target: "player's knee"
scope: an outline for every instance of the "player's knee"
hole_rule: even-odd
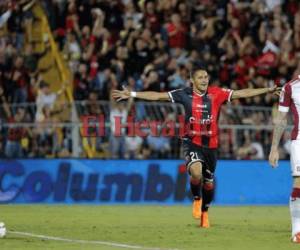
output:
[[[194,177],[190,176],[190,183],[194,185],[200,185],[201,183],[201,179],[197,178],[192,178]]]
[[[202,176],[202,164],[199,162],[195,163],[193,163],[190,167],[190,173],[193,179],[198,179],[200,180]]]
[[[203,189],[208,190],[206,191],[214,190],[214,182],[213,181],[211,182],[204,182],[203,187]]]

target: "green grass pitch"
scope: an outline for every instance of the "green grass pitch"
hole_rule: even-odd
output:
[[[299,245],[290,242],[290,221],[288,207],[259,207],[211,207],[210,212],[210,220],[212,225],[211,229],[203,229],[198,227],[198,221],[193,219],[191,215],[191,207],[185,206],[78,206],[0,205],[0,221],[4,221],[8,230],[79,240],[115,242],[148,248],[171,249],[232,250],[250,250],[265,249],[276,250],[299,249]],[[34,238],[8,233],[5,239],[0,239],[0,250],[19,250],[54,249],[65,250],[69,249],[76,250],[103,249],[107,250],[123,248],[100,245],[49,240]]]

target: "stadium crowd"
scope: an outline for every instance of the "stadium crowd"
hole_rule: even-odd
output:
[[[58,44],[74,75],[74,100],[93,102],[104,100],[112,102],[110,113],[126,116],[132,113],[132,107],[128,110],[125,104],[114,104],[110,97],[111,90],[125,86],[135,91],[167,91],[189,85],[189,73],[193,67],[205,67],[210,75],[210,84],[233,89],[264,87],[276,85],[281,86],[287,81],[300,73],[300,5],[297,0],[232,1],[184,0],[47,0],[41,2],[46,10],[51,28]],[[1,1],[0,27],[6,25],[9,33],[0,38],[0,92],[2,103],[13,104],[27,102],[40,104],[40,112],[50,112],[45,109],[56,100],[56,94],[49,92],[49,86],[40,77],[41,73],[37,68],[38,60],[48,51],[38,54],[33,53],[31,41],[24,43],[24,33],[35,22],[35,18],[29,7],[37,1]],[[220,135],[220,158],[259,159],[266,158],[271,138],[270,131],[240,130],[223,129]],[[112,144],[115,151],[107,157],[118,158],[122,157],[139,158],[160,157],[165,158],[178,157],[179,151],[175,152],[170,145],[174,145],[170,138],[128,138],[124,135],[121,139],[106,138],[106,142]],[[272,117],[267,117],[262,113],[255,113],[248,117],[242,117],[238,113],[230,114],[226,105],[222,110],[220,124],[271,125]],[[248,105],[255,106],[276,107],[278,97],[267,95],[233,102],[231,106]],[[42,140],[42,145],[50,145],[40,153],[27,152],[25,156],[42,156],[52,148],[55,133],[50,131],[36,136],[37,141]],[[18,109],[9,111],[2,108],[1,120],[18,121]],[[22,135],[17,138],[0,139],[0,149],[11,145],[10,141],[21,144]],[[81,113],[88,114],[101,114],[105,112],[99,107],[91,105]],[[282,156],[287,158],[289,138],[286,134],[282,143]],[[0,150],[2,156],[10,157],[4,150]],[[23,120],[31,114],[26,109]],[[38,115],[32,114],[32,121],[36,120]],[[233,137],[238,137],[238,143],[234,143]],[[46,100],[44,105],[40,103],[41,98]],[[52,155],[58,154],[57,149]]]

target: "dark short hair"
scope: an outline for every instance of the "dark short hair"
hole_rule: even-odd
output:
[[[200,71],[204,71],[208,72],[206,68],[202,67],[196,67],[198,68],[193,68],[190,72],[190,78],[193,78],[195,76],[196,72]]]

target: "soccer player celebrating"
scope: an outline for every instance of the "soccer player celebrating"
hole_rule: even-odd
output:
[[[273,137],[270,155],[269,156],[269,162],[273,168],[277,167],[278,165],[279,154],[278,149],[279,143],[286,126],[287,122],[287,114],[290,108],[293,115],[293,120],[295,125],[291,135],[291,167],[293,179],[293,189],[291,194],[289,206],[290,208],[292,227],[292,241],[300,244],[300,133],[299,129],[300,103],[300,75],[297,78],[285,84],[283,88],[280,96],[279,107],[279,112],[277,116],[274,120],[274,126]]]
[[[234,90],[219,88],[220,87],[209,86],[209,76],[206,70],[202,69],[198,69],[191,73],[191,79],[192,87],[188,87],[167,92],[153,92],[149,91],[141,92],[129,92],[126,88],[122,91],[114,90],[112,96],[118,100],[127,99],[131,97],[153,101],[170,101],[182,104],[185,110],[185,121],[190,124],[191,130],[183,139],[183,145],[186,162],[187,170],[190,175],[190,187],[194,198],[193,207],[193,217],[200,220],[200,226],[204,228],[209,228],[208,209],[213,198],[214,190],[214,174],[216,166],[216,159],[218,143],[218,119],[220,108],[223,103],[234,99],[251,97],[263,94],[276,92],[277,87],[267,88]]]

